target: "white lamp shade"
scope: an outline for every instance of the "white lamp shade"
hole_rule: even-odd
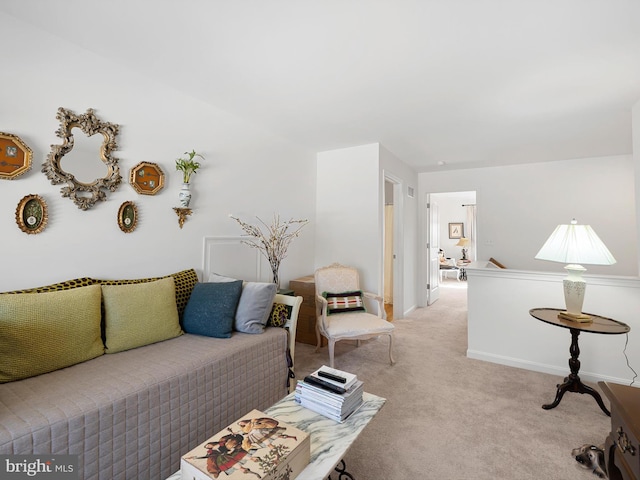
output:
[[[455,246],[459,246],[464,247],[468,246],[469,244],[470,243],[468,238],[463,237],[459,239]]]
[[[577,225],[574,219],[570,225],[558,225],[557,227],[534,258],[538,259],[570,264],[611,265],[616,263],[616,260],[592,228],[588,225]]]

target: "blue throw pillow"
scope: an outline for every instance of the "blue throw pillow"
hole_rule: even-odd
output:
[[[236,310],[242,290],[242,280],[220,283],[197,283],[194,287],[183,314],[183,330],[188,333],[220,338],[230,338],[232,332]]]

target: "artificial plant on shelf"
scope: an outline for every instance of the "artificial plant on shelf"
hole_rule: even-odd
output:
[[[200,154],[196,153],[194,149],[191,152],[186,152],[183,154],[189,157],[187,158],[180,158],[176,159],[176,170],[182,172],[183,178],[183,183],[189,184],[191,176],[197,172],[201,165],[198,161],[194,160],[197,156],[203,160],[205,158]]]
[[[282,260],[286,257],[288,248],[294,238],[298,237],[302,229],[309,221],[304,219],[281,221],[280,216],[274,213],[272,225],[268,225],[258,217],[256,217],[259,222],[265,229],[265,232],[260,225],[256,226],[247,223],[232,215],[228,216],[238,223],[247,236],[252,238],[242,242],[251,247],[258,249],[262,255],[266,258],[270,265],[272,271],[273,281],[280,288],[279,271]]]

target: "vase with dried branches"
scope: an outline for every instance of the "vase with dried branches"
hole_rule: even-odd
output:
[[[247,236],[252,238],[242,242],[251,247],[259,250],[269,263],[272,273],[273,282],[280,288],[279,270],[282,260],[286,257],[288,248],[292,241],[299,236],[301,230],[309,221],[304,219],[281,221],[280,216],[274,213],[272,224],[268,225],[258,217],[259,226],[255,226],[247,223],[232,215],[228,216],[238,223]]]

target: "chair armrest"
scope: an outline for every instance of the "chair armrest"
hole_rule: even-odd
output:
[[[373,300],[377,302],[378,306],[378,317],[382,318],[386,320],[386,312],[384,308],[384,301],[382,297],[378,295],[371,292],[362,291],[363,297]]]
[[[320,332],[326,335],[326,319],[328,307],[328,303],[326,299],[322,296],[316,294],[316,314]]]

